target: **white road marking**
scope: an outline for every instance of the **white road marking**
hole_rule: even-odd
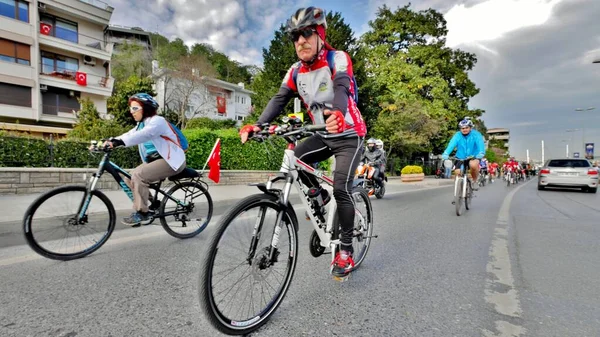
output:
[[[498,214],[496,225],[489,253],[489,260],[486,269],[488,276],[485,287],[485,301],[493,305],[496,312],[502,315],[512,318],[520,318],[522,314],[518,291],[515,287],[510,258],[508,242],[508,226],[510,214],[510,205],[515,194],[529,182],[527,182],[515,188],[505,197]],[[525,334],[526,330],[522,327],[503,320],[499,320],[495,322],[496,328],[497,333],[484,329],[482,334],[486,337],[517,337]]]

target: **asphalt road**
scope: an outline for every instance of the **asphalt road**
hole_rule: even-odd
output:
[[[375,238],[365,261],[347,283],[334,282],[328,273],[330,257],[313,258],[308,251],[309,223],[300,216],[300,255],[294,279],[285,300],[269,322],[252,336],[600,336],[600,292],[597,288],[600,273],[597,267],[600,256],[600,195],[571,191],[537,191],[533,182],[508,188],[500,184],[483,187],[476,195],[471,210],[457,218],[452,203],[452,189],[447,187],[389,194],[382,200],[372,200],[375,212]],[[76,261],[60,262],[40,258],[26,246],[10,240],[0,251],[0,336],[219,336],[206,320],[198,303],[199,269],[213,226],[193,240],[179,240],[168,236],[159,225],[116,231],[105,246],[90,256]]]

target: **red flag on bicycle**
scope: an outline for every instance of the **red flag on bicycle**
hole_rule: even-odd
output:
[[[208,165],[210,168],[208,178],[212,180],[216,183],[219,183],[220,177],[220,164],[221,160],[220,147],[220,139],[217,140],[209,157],[208,161]]]

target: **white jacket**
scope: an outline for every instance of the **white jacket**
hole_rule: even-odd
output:
[[[137,126],[126,133],[116,138],[122,140],[127,147],[136,145],[141,146],[147,141],[151,141],[160,155],[170,165],[173,170],[177,170],[184,164],[186,159],[184,151],[178,145],[177,135],[173,131],[166,120],[161,116],[155,115],[144,120],[145,125],[143,129],[137,131]],[[169,138],[171,140],[165,140],[162,136]],[[142,156],[140,150],[140,157]]]

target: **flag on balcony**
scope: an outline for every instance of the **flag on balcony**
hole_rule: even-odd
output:
[[[83,72],[78,72],[80,71],[76,72],[76,82],[78,85],[85,86],[87,85],[87,74]]]
[[[41,22],[40,25],[40,33],[44,35],[50,35],[52,27],[50,24],[45,23]]]
[[[216,97],[217,103],[217,109],[218,113],[223,114],[227,113],[226,112],[226,98],[224,97],[218,96]]]

